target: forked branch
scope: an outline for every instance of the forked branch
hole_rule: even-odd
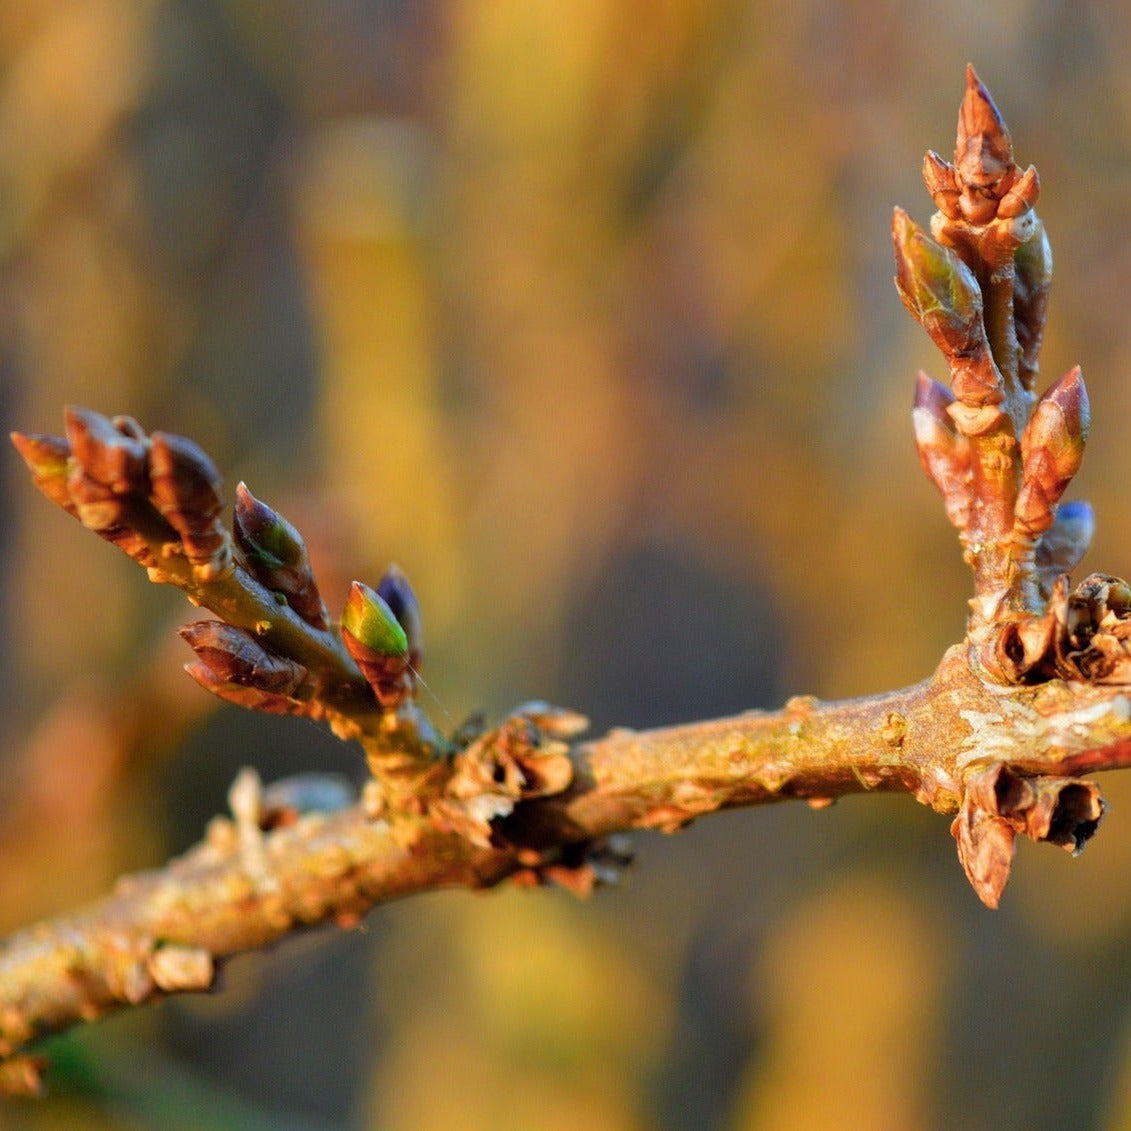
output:
[[[952,820],[961,863],[981,900],[996,907],[1007,880],[1018,833],[1077,852],[1094,833],[1105,809],[1097,788],[1080,775],[1131,765],[1131,587],[1096,573],[1072,591],[1067,578],[1091,541],[1092,515],[1088,504],[1059,502],[1083,457],[1089,404],[1078,368],[1037,398],[1035,384],[1051,274],[1049,243],[1036,213],[1038,174],[1017,168],[1008,132],[987,91],[969,68],[953,164],[929,152],[923,174],[938,209],[927,233],[898,209],[893,226],[899,296],[945,356],[949,388],[919,374],[912,418],[922,464],[940,491],[975,577],[967,637],[948,651],[932,678],[913,687],[859,700],[824,703],[800,696],[773,712],[580,741],[584,718],[539,702],[520,706],[492,730],[471,723],[443,736],[415,702],[423,639],[420,607],[406,577],[392,566],[374,589],[355,581],[336,622],[328,612],[297,530],[239,484],[231,526],[224,524],[219,475],[204,452],[181,436],[146,432],[132,419],[69,409],[65,436],[12,435],[37,485],[52,501],[213,614],[180,632],[197,656],[187,671],[212,694],[254,709],[326,720],[336,734],[362,742],[373,777],[357,799],[321,778],[288,779],[265,788],[246,770],[231,789],[231,817],[216,817],[201,845],[159,871],[126,878],[99,904],[10,936],[0,947],[0,1090],[37,1090],[43,1063],[26,1048],[46,1033],[166,994],[209,989],[223,959],[326,920],[350,925],[381,901],[440,886],[556,882],[581,893],[614,877],[627,858],[618,833],[640,827],[674,831],[696,817],[725,808],[800,798],[819,808],[846,794],[876,790],[906,792]]]

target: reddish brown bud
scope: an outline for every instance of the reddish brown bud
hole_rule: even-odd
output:
[[[294,715],[319,717],[317,702],[301,703],[282,695],[263,691],[257,688],[227,682],[200,660],[184,665],[185,672],[203,688],[220,699],[248,709],[276,715]]]
[[[76,515],[76,509],[67,489],[68,466],[70,447],[65,438],[41,434],[26,434],[13,431],[10,435],[10,439],[31,473],[35,486],[53,502],[72,515]]]
[[[307,671],[302,665],[267,650],[250,633],[218,620],[204,620],[184,625],[177,631],[220,682],[242,685],[285,696],[291,695],[305,679]]]
[[[1001,810],[1004,805],[1011,813],[1017,806],[1010,789],[1016,780],[1013,776],[1003,777],[1001,763],[968,774],[958,815],[952,823],[951,831],[956,840],[959,858],[969,881],[984,904],[991,908],[996,908],[1009,877],[1012,862],[1016,830]]]
[[[1035,166],[1030,165],[1014,182],[998,204],[997,215],[1003,218],[1015,218],[1029,211],[1035,206],[1040,194],[1040,180]]]
[[[153,502],[180,537],[188,560],[210,577],[222,572],[230,564],[230,549],[227,533],[217,520],[223,504],[219,491],[222,481],[212,462],[199,446],[186,437],[156,431],[151,438],[149,463]]]
[[[997,204],[1012,186],[1016,173],[1010,136],[1001,115],[988,91],[978,78],[972,66],[967,66],[966,89],[960,110],[955,152],[956,179],[962,191],[960,206],[965,218],[972,223],[981,224],[993,219],[997,211]]]
[[[146,444],[144,440],[120,430],[110,419],[91,410],[69,405],[65,410],[65,421],[67,436],[73,455],[88,477],[108,487],[115,494],[144,494],[149,486],[146,471]]]
[[[237,485],[233,524],[235,538],[253,575],[271,590],[283,594],[289,604],[301,618],[318,628],[328,628],[329,618],[313,576],[305,544],[297,530],[279,513],[253,496],[242,482]]]
[[[959,202],[959,190],[955,177],[955,168],[934,151],[930,149],[925,156],[923,164],[922,174],[927,190],[936,206],[948,219],[955,220],[960,219]]]
[[[1022,481],[1015,510],[1018,530],[1031,537],[1048,529],[1053,522],[1055,504],[1079,468],[1083,456],[1089,425],[1089,408],[1087,394],[1080,370],[1077,366],[1048,390],[1038,402],[1021,437]]]
[[[943,496],[948,519],[961,530],[968,525],[971,503],[969,443],[957,431],[948,411],[955,398],[945,387],[920,372],[917,379],[912,419],[919,457],[924,470]]]

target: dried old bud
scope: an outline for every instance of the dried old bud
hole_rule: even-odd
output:
[[[186,556],[206,580],[222,573],[230,565],[230,546],[227,533],[217,519],[223,506],[220,494],[221,478],[211,460],[199,446],[186,437],[156,431],[151,438],[149,461],[152,498],[159,511],[180,536]]]
[[[451,774],[444,786],[444,795],[430,805],[429,816],[435,828],[457,833],[482,846],[491,845],[493,836],[492,822],[510,815],[519,800],[556,794],[566,790],[573,778],[574,770],[567,743],[546,736],[530,717],[514,713],[495,730],[482,735],[454,757]]]
[[[146,464],[147,444],[137,434],[140,430],[131,418],[122,418],[122,429],[107,417],[90,410],[69,405],[65,410],[66,433],[73,455],[89,478],[108,487],[115,495],[146,494],[148,487]]]
[[[1078,564],[1090,546],[1094,531],[1094,519],[1092,507],[1085,501],[1073,501],[1061,504],[1057,507],[1053,524],[1040,538],[1035,551],[1035,565],[1042,594],[1049,596],[1059,575],[1070,573]]]
[[[1073,647],[1082,648],[1104,629],[1114,628],[1131,617],[1131,586],[1122,579],[1098,573],[1094,573],[1087,576],[1069,596],[1066,608],[1066,625]]]
[[[996,907],[1009,874],[1015,834],[1022,833],[1037,842],[1044,841],[1078,854],[1097,829],[1106,807],[1093,783],[1055,777],[1024,778],[1003,763],[996,763],[967,774],[962,805],[952,827],[965,870],[979,896],[989,907]]]
[[[960,861],[970,883],[981,901],[991,909],[997,908],[1010,874],[1014,848],[1015,832],[1007,821],[964,800],[958,816],[952,821],[951,832],[955,839]]]
[[[1079,367],[1076,367],[1048,390],[1037,403],[1020,440],[1023,464],[1022,481],[1015,509],[1017,529],[1031,538],[1048,529],[1053,523],[1055,505],[1080,466],[1088,433],[1089,409],[1087,394]]]
[[[387,709],[395,708],[415,690],[408,659],[408,641],[405,631],[384,599],[368,586],[354,581],[341,620],[341,634],[347,649],[371,686],[380,704]]]
[[[420,607],[408,578],[398,566],[391,564],[377,586],[377,595],[383,599],[404,631],[406,637],[409,662],[414,669],[419,669],[422,657],[423,639],[423,627]]]
[[[271,590],[283,594],[289,604],[302,619],[323,630],[329,626],[329,618],[312,573],[305,544],[297,530],[279,513],[253,496],[242,482],[237,485],[233,522],[233,532],[253,575]]]
[[[968,525],[972,501],[969,471],[970,467],[969,443],[957,431],[948,409],[955,399],[948,389],[921,372],[917,379],[914,405],[912,413],[914,432],[920,461],[928,476],[943,495],[947,516],[960,531]]]
[[[266,650],[249,632],[217,620],[204,620],[183,625],[178,632],[219,680],[285,696],[291,695],[305,679],[308,671],[301,664]]]
[[[35,486],[54,503],[73,515],[77,513],[67,488],[68,464],[70,449],[68,442],[62,437],[40,434],[26,434],[13,431],[10,435],[10,439],[31,473]]]
[[[893,220],[893,236],[896,264],[895,285],[903,303],[948,358],[970,358],[987,355],[988,350],[982,316],[982,297],[974,274],[955,252],[937,243],[901,209],[896,208]],[[968,403],[990,403],[1001,399],[1000,379],[992,367],[972,368],[971,388],[960,398]]]

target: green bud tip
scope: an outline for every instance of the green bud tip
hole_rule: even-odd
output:
[[[904,305],[935,337],[942,336],[948,341],[953,337],[964,337],[959,331],[980,318],[982,307],[981,293],[972,272],[956,253],[934,241],[902,209],[896,208],[892,228],[896,262],[896,286]],[[937,331],[926,322],[941,319],[947,324]]]
[[[416,596],[406,575],[397,565],[391,564],[378,585],[376,592],[386,603],[405,632],[409,647],[415,654],[420,652],[423,640],[423,631],[421,611]]]
[[[246,554],[256,557],[266,568],[274,570],[283,567],[294,569],[307,569],[307,554],[303,540],[292,524],[275,510],[252,495],[242,481],[237,485],[234,513],[234,531],[237,541]]]
[[[384,655],[402,657],[408,653],[408,640],[404,629],[387,603],[377,592],[360,582],[353,581],[341,621],[342,628],[361,644],[373,651]]]

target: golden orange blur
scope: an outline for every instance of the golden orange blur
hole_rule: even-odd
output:
[[[329,605],[396,560],[412,579],[425,615],[425,705],[442,727],[537,695],[592,714],[596,726],[644,725],[775,704],[793,692],[842,697],[920,680],[962,631],[970,585],[953,533],[915,457],[909,415],[917,368],[942,377],[941,364],[894,294],[889,229],[892,205],[930,218],[918,168],[927,147],[949,153],[968,58],[996,96],[1022,166],[1036,162],[1057,266],[1041,385],[1081,363],[1094,409],[1092,440],[1073,494],[1095,503],[1099,538],[1083,569],[1131,573],[1124,421],[1131,410],[1130,18],[1096,2],[1058,8],[1027,0],[936,6],[773,0],[454,0],[425,4],[348,0],[6,0],[0,7],[0,409],[7,428],[58,433],[69,402],[192,436],[214,455],[230,489],[241,479],[304,531]],[[625,887],[580,904],[561,892],[446,893],[376,910],[360,933],[327,934],[233,964],[230,995],[106,1023],[60,1042],[54,1098],[0,1116],[0,1127],[496,1129],[627,1131],[1129,1127],[1131,785],[1107,782],[1114,812],[1079,862],[1025,844],[1002,912],[987,913],[965,886],[944,821],[903,799],[857,798],[817,814],[801,806],[718,816],[675,838],[637,837],[640,862]],[[5,930],[99,894],[123,871],[156,864],[198,836],[242,763],[270,778],[308,768],[360,774],[361,758],[303,724],[221,709],[179,671],[189,656],[172,631],[190,610],[38,496],[10,452],[3,478],[0,922]]]

